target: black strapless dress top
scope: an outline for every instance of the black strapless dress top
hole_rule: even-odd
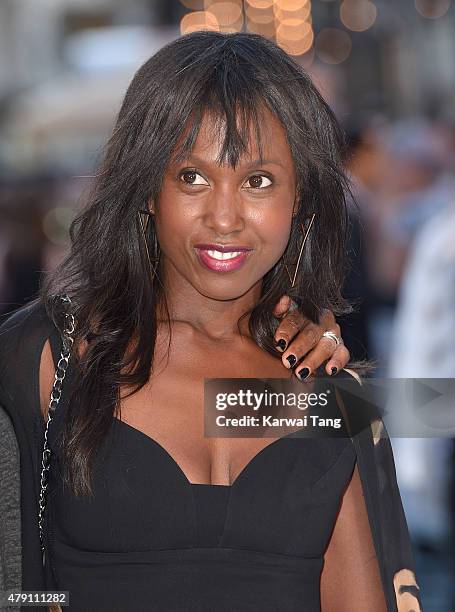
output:
[[[185,611],[295,611],[320,612],[320,579],[324,555],[345,490],[354,469],[356,454],[351,438],[325,439],[302,438],[295,432],[273,441],[255,456],[231,485],[192,484],[169,453],[156,441],[128,424],[114,419],[111,431],[93,468],[93,498],[77,499],[62,485],[60,464],[55,454],[50,473],[49,518],[49,556],[56,588],[69,591],[71,611],[78,612],[126,612],[130,610]]]

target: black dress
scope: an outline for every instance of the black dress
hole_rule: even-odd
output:
[[[145,610],[170,611],[298,611],[316,612],[320,610],[320,578],[326,550],[345,491],[357,462],[388,611],[420,611],[420,601],[414,574],[410,542],[397,484],[390,442],[386,436],[374,438],[371,427],[350,438],[301,438],[297,432],[278,439],[261,450],[246,466],[231,485],[191,484],[174,459],[157,441],[124,422],[114,419],[109,434],[97,454],[92,475],[94,497],[77,499],[63,486],[57,437],[63,423],[73,373],[69,368],[60,405],[50,427],[50,444],[54,451],[51,464],[46,533],[49,559],[42,570],[36,518],[43,425],[39,407],[39,361],[43,345],[49,337],[55,362],[60,352],[60,335],[39,303],[21,309],[0,327],[0,403],[12,417],[21,452],[23,548],[22,571],[24,589],[69,590],[70,609],[76,612]]]

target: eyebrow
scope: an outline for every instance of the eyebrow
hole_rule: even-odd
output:
[[[263,159],[261,164],[261,159],[257,159],[245,164],[245,168],[249,168],[261,165],[266,165],[268,164],[273,165],[277,165],[285,169],[286,169],[284,165],[278,160],[268,159]],[[190,155],[185,161],[189,162],[193,162],[200,165],[206,165],[210,163],[196,155]]]

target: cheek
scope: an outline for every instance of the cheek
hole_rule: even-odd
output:
[[[261,224],[260,235],[264,245],[271,256],[277,259],[282,255],[287,245],[290,235],[292,220],[292,212],[285,211],[267,217]]]
[[[177,206],[169,206],[160,210],[159,214],[156,215],[155,222],[156,232],[162,251],[167,254],[172,253],[177,253],[182,245],[185,244],[187,238],[191,231],[192,223],[191,217],[178,211]]]

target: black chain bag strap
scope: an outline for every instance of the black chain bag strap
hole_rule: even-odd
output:
[[[63,384],[70,358],[74,341],[75,321],[73,314],[71,312],[71,299],[67,294],[63,294],[56,297],[62,304],[65,312],[63,330],[61,333],[62,341],[62,347],[59,360],[57,364],[53,386],[51,391],[46,423],[42,456],[38,519],[39,534],[42,556],[42,562],[44,567],[45,561],[44,520],[51,455],[51,451],[48,444],[48,435],[49,427],[60,400]]]

